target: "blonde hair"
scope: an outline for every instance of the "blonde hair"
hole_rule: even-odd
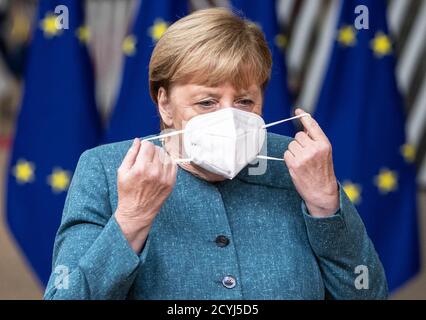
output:
[[[236,89],[245,89],[254,83],[260,85],[263,91],[269,81],[272,64],[272,56],[263,33],[256,24],[241,17],[225,8],[211,8],[197,11],[180,19],[171,25],[158,41],[153,51],[149,66],[149,82],[151,99],[157,104],[158,89],[163,86],[167,91],[173,83],[195,83],[210,86],[216,86],[221,83],[230,82]]]

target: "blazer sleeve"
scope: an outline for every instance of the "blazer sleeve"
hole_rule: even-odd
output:
[[[310,244],[317,258],[321,270],[326,292],[326,298],[331,299],[386,299],[388,295],[388,289],[384,270],[373,245],[368,236],[362,221],[356,209],[347,196],[339,182],[340,208],[333,216],[322,218],[315,218],[309,214],[306,204],[302,201],[302,208]]]
[[[136,276],[139,265],[146,256],[146,246],[138,256],[129,245],[111,211],[108,193],[108,183],[103,165],[95,149],[84,152],[80,158],[68,192],[64,207],[62,219],[55,241],[53,255],[52,272],[44,295],[44,299],[125,299]]]

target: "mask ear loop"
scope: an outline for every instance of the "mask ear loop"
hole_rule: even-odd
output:
[[[158,139],[163,140],[164,138],[173,136],[184,133],[185,130],[183,129],[181,130],[175,131],[167,133],[152,137],[146,138],[141,140],[141,142],[146,141],[156,140]],[[172,157],[172,160],[176,163],[183,163],[192,161],[192,159],[191,158],[173,159]]]
[[[172,136],[180,134],[184,132],[185,130],[183,129],[181,130],[175,131],[167,133],[152,137],[146,138],[141,140],[141,142],[145,141],[149,141],[154,140],[161,139]]]
[[[305,113],[285,119],[277,121],[267,124],[266,124],[261,128],[265,129],[272,126],[279,124],[296,119],[307,116],[312,116],[308,113]]]
[[[283,159],[281,158],[272,157],[260,155],[258,155],[257,158],[258,159],[272,160],[279,161],[283,161]]]
[[[262,125],[262,129],[265,129],[272,126],[279,124],[296,119],[307,116],[312,116],[308,113],[304,113],[293,117],[277,121],[267,124],[266,123],[263,127]],[[277,161],[283,161],[283,159],[281,158],[271,157],[263,155],[258,155],[257,158],[260,159],[270,160]]]

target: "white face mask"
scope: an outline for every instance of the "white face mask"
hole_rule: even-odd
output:
[[[265,125],[264,120],[255,113],[243,111],[234,107],[229,107],[212,112],[196,116],[190,119],[187,123],[185,129],[148,138],[143,140],[150,140],[157,139],[184,133],[183,144],[187,159],[176,159],[175,162],[192,162],[205,169],[211,172],[230,179],[234,178],[245,166],[257,158],[276,160],[284,160],[265,156],[259,155],[265,140],[267,127],[305,116],[310,115],[306,113],[293,117],[275,122]]]

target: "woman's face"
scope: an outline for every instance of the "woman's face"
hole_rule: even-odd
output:
[[[158,105],[161,117],[163,122],[167,128],[179,130],[184,129],[188,121],[195,116],[219,110],[223,108],[232,107],[261,115],[263,99],[262,91],[259,85],[254,84],[243,90],[236,90],[230,83],[226,83],[216,87],[210,87],[194,84],[190,84],[174,85],[167,94],[164,88],[160,88],[158,95]],[[179,163],[182,168],[203,179],[210,181],[221,181],[226,179],[222,176],[212,173],[192,163]],[[175,158],[184,158],[182,147],[182,135],[166,138],[164,145],[168,153]]]
[[[230,107],[238,108],[242,110],[255,113],[261,116],[263,98],[261,89],[259,85],[253,84],[246,89],[238,90],[229,83],[225,83],[216,87],[210,87],[194,84],[179,84],[172,86],[168,93],[162,88],[159,89],[158,100],[159,108],[162,119],[167,128],[172,128],[178,130],[183,129],[188,121],[193,117],[202,114],[219,110],[223,108]]]

